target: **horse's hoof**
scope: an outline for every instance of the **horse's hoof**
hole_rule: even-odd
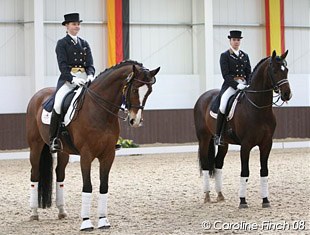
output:
[[[58,219],[61,219],[59,220],[63,219],[67,217],[67,213],[65,212],[63,213],[59,213],[58,215]]]
[[[210,203],[211,201],[210,197],[207,193],[204,199],[204,203]]]
[[[31,216],[30,217],[30,221],[36,221],[34,220],[38,221],[39,220],[39,216],[37,215],[33,215]]]
[[[267,203],[262,203],[262,208],[270,208],[271,206],[269,202]]]
[[[81,225],[80,230],[81,231],[91,231],[95,228],[94,227],[91,222],[90,219],[86,219],[88,220],[84,220]]]
[[[98,222],[98,229],[109,229],[111,226],[107,218],[100,218]]]
[[[242,203],[239,204],[239,209],[241,209],[248,208],[248,204],[247,203],[243,204],[245,203],[240,204]]]
[[[222,193],[220,193],[222,192],[218,193],[217,200],[217,202],[221,202],[225,201],[225,199]]]

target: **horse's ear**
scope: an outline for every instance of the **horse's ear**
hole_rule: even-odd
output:
[[[281,55],[281,59],[284,60],[286,57],[288,53],[288,51],[287,49],[285,53]]]
[[[151,77],[153,77],[159,72],[160,68],[159,66],[158,68],[151,71],[150,72]]]
[[[273,50],[272,54],[272,58],[273,60],[276,56],[276,52],[277,51]]]

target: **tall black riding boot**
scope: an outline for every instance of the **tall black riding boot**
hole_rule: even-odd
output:
[[[219,111],[218,110],[217,121],[216,132],[214,140],[216,146],[217,145],[222,145],[223,143],[221,136],[222,129],[225,116],[224,114],[223,114]]]
[[[59,124],[60,118],[60,114],[57,114],[55,110],[53,109],[51,118],[50,129],[50,152],[52,153],[56,153],[57,151],[61,151],[62,149],[61,143],[57,135],[58,135]]]

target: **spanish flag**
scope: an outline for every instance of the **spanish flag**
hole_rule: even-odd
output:
[[[285,49],[285,42],[284,21],[284,0],[265,0],[265,5],[266,27],[266,42],[267,56],[271,55],[272,51],[276,50],[277,54],[284,53]]]
[[[107,0],[107,17],[108,39],[108,63],[109,67],[114,65],[124,60],[129,58],[129,0]]]

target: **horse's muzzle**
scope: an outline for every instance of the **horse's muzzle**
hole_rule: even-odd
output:
[[[292,97],[292,93],[290,92],[285,92],[281,94],[281,100],[284,101],[289,101]]]
[[[130,126],[135,127],[139,127],[143,126],[143,120],[138,121],[135,119],[130,119],[129,122]]]
[[[130,126],[135,127],[141,127],[143,124],[142,110],[138,110],[137,114],[132,111],[129,112],[129,122]]]

